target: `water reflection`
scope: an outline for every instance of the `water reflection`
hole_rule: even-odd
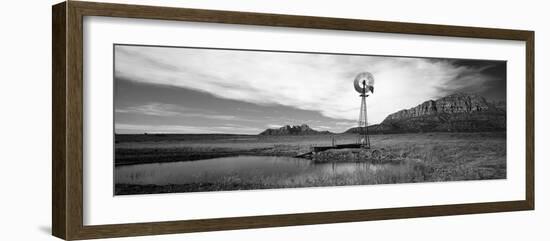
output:
[[[122,166],[116,167],[115,172],[115,183],[120,184],[154,184],[158,185],[175,184],[181,184],[205,182],[219,182],[231,178],[232,182],[246,181],[250,179],[255,179],[262,178],[262,181],[273,182],[277,182],[286,180],[290,178],[311,177],[317,177],[363,172],[367,175],[371,175],[376,172],[386,167],[382,165],[374,165],[367,163],[328,163],[316,164],[311,161],[306,159],[287,157],[259,156],[236,156],[195,161],[160,163],[145,164]]]

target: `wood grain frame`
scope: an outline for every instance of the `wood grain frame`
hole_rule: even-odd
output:
[[[529,31],[393,22],[255,13],[206,10],[70,1],[52,6],[52,101],[53,105],[52,122],[52,235],[69,240],[196,232],[222,230],[333,223],[406,218],[529,210],[534,210],[534,31]],[[83,224],[83,22],[83,16],[99,16],[219,23],[323,29],[460,37],[525,41],[526,74],[526,148],[525,199],[484,203],[426,206],[292,214],[159,222],[87,226]]]

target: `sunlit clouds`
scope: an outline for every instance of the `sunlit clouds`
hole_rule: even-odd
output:
[[[410,108],[427,100],[436,98],[459,91],[478,92],[484,91],[497,81],[501,81],[498,76],[487,74],[486,69],[494,67],[490,64],[465,65],[453,60],[437,59],[321,54],[287,53],[278,52],[149,47],[117,45],[115,49],[115,78],[122,79],[135,83],[185,89],[209,94],[216,98],[241,102],[266,107],[277,106],[318,113],[329,120],[331,124],[323,123],[305,123],[323,130],[340,131],[353,126],[359,114],[360,97],[353,87],[353,80],[356,74],[365,71],[372,72],[376,81],[374,94],[367,99],[369,123],[379,123],[389,114],[405,108]],[[219,113],[224,110],[190,107],[183,103],[161,103],[150,101],[133,106],[117,107],[115,112],[119,114],[129,113],[153,116],[160,118],[172,118],[177,117],[184,121],[186,117],[194,117],[237,122],[248,130],[238,132],[252,133],[263,128],[279,126],[292,123],[280,123],[258,118],[256,124],[245,124],[252,118],[244,118],[236,113]],[[195,128],[185,125],[167,127],[162,130],[169,132],[174,128],[181,128],[208,133],[225,130],[207,127]],[[117,121],[117,128],[122,127],[127,129],[152,128],[130,123],[121,123]],[[263,108],[258,108],[257,118],[270,113],[261,113]],[[277,117],[284,117],[285,113],[279,113]]]

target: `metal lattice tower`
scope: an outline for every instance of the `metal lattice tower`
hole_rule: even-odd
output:
[[[370,147],[370,139],[368,133],[368,124],[366,100],[367,95],[363,93],[363,94],[360,95],[361,99],[361,106],[358,124],[359,131],[358,134],[358,143],[360,143],[363,148],[367,148],[368,150]]]
[[[361,105],[358,124],[358,134],[357,143],[361,145],[362,148],[371,149],[370,138],[368,132],[368,123],[367,112],[366,97],[373,93],[374,87],[374,77],[368,72],[364,72],[357,75],[354,82],[354,86],[356,91],[360,93],[361,101]]]

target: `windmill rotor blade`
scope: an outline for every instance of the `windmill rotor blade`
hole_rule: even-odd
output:
[[[367,77],[367,85],[372,86],[374,86],[374,79],[373,75],[369,73],[369,75]]]
[[[362,93],[370,92],[373,93],[374,85],[374,78],[372,74],[368,72],[362,72],[357,75],[354,81],[354,87],[357,92]]]
[[[356,78],[354,82],[354,87],[357,92],[362,93],[363,93],[363,88],[359,82],[361,82],[359,81],[361,80]]]

